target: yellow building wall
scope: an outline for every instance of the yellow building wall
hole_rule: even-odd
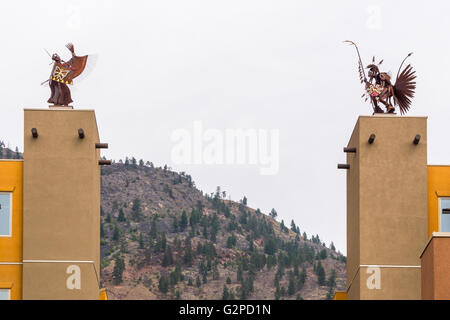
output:
[[[0,160],[0,192],[12,192],[12,232],[11,237],[0,237],[0,289],[10,289],[11,293],[10,297],[14,300],[20,300],[22,297],[22,223],[23,205],[23,161],[7,160]]]
[[[336,291],[334,295],[333,300],[347,300],[347,292],[341,291]]]
[[[431,236],[433,232],[439,232],[439,204],[438,197],[450,197],[450,166],[438,165],[429,165],[428,168],[428,237],[432,237]]]
[[[103,289],[100,289],[99,298],[99,300],[108,300],[107,292],[105,288],[101,288]]]

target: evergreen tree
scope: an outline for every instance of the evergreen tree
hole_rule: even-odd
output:
[[[276,289],[274,297],[275,300],[280,300],[281,296],[281,291],[279,286],[277,286]]]
[[[301,290],[301,289],[306,281],[307,277],[307,272],[305,268],[306,267],[303,267],[302,271],[299,276],[297,286],[297,290]]]
[[[166,267],[173,264],[173,256],[171,248],[168,244],[165,251],[162,263],[162,266]]]
[[[199,289],[201,286],[201,281],[199,276],[197,276],[196,281],[196,285]]]
[[[144,249],[144,241],[142,233],[140,233],[139,236],[139,247],[140,249]]]
[[[319,258],[323,260],[327,258],[327,253],[326,249],[323,249],[320,251]]]
[[[186,238],[185,242],[185,246],[184,263],[188,266],[192,266],[193,259],[193,255],[191,243],[190,238]]]
[[[188,224],[188,220],[187,216],[186,211],[183,210],[181,217],[180,224],[180,230],[183,231],[185,230]]]
[[[20,155],[18,147],[16,145],[14,158],[16,159],[20,159],[21,158]]]
[[[134,220],[138,221],[140,217],[141,213],[141,200],[139,198],[135,198],[133,202],[132,209],[132,216]]]
[[[327,285],[331,288],[334,288],[336,284],[336,270],[334,269],[332,269],[328,279],[327,281]]]
[[[289,231],[289,230],[285,225],[284,220],[282,220],[280,226],[280,230],[285,233],[288,233]]]
[[[115,263],[113,271],[113,280],[114,284],[118,285],[118,284],[122,283],[123,279],[122,281],[123,272],[125,269],[125,264],[124,259],[119,256],[116,256],[115,261]]]
[[[269,255],[273,255],[276,253],[277,249],[277,245],[276,240],[272,237],[271,237],[267,239],[265,243],[264,252]]]
[[[163,232],[161,238],[161,248],[162,250],[166,250],[167,242],[166,236],[165,232]]]
[[[208,232],[206,224],[205,224],[203,228],[203,237],[206,239],[208,239]]]
[[[220,278],[220,274],[218,268],[217,262],[216,262],[213,267],[213,280],[218,280]]]
[[[294,294],[296,291],[295,280],[294,275],[291,271],[289,278],[288,291],[288,293],[290,296]]]
[[[166,293],[168,292],[169,286],[169,281],[167,277],[168,276],[161,275],[159,280],[159,284],[158,287],[161,292],[165,294]]]
[[[243,281],[243,268],[241,263],[239,263],[237,273],[237,281],[239,282]]]
[[[297,227],[293,219],[292,218],[291,225],[291,230],[296,233],[297,233]]]
[[[174,232],[178,232],[179,226],[178,220],[176,216],[174,216],[173,219],[173,224]]]
[[[278,215],[276,210],[273,208],[272,209],[269,215],[274,219],[276,219],[277,215]]]
[[[328,291],[326,296],[326,300],[332,300],[333,298],[334,293],[333,291],[333,287],[330,287]]]
[[[227,248],[233,248],[237,243],[237,239],[234,233],[233,232],[229,238],[228,236],[227,243]]]
[[[156,226],[156,222],[155,219],[152,219],[150,230],[150,238],[152,239],[156,239],[158,231]]]
[[[114,227],[113,234],[113,238],[112,236],[113,241],[118,241],[120,237],[120,230],[118,226],[116,224]]]
[[[211,241],[215,242],[216,241],[216,237],[220,228],[220,225],[217,214],[214,214],[213,219],[212,217],[211,228],[211,233],[210,235]]]
[[[325,285],[325,280],[326,276],[325,271],[319,259],[316,269],[316,273],[318,278],[318,283],[320,286]]]
[[[102,221],[100,224],[100,237],[103,238],[105,237],[104,225]]]
[[[126,221],[126,220],[123,209],[121,207],[119,210],[118,219],[116,219],[120,222],[122,222]]]
[[[228,289],[224,284],[223,291],[222,300],[229,300],[229,293]]]
[[[335,252],[336,250],[335,246],[333,242],[331,242],[330,247],[331,250]]]

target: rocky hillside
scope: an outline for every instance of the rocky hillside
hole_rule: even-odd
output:
[[[206,195],[196,188],[191,176],[184,173],[176,173],[166,168],[155,168],[152,163],[127,159],[124,163],[116,163],[111,166],[102,168],[101,253],[101,273],[102,285],[107,288],[109,299],[323,299],[330,298],[335,290],[343,290],[345,286],[345,257],[336,251],[333,245],[326,247],[317,235],[309,237],[292,221],[288,226],[275,220],[277,214],[275,210],[267,215],[259,210],[247,207],[245,197],[238,203],[226,199],[226,192],[218,188],[215,193]]]
[[[19,151],[17,147],[16,146],[15,151],[11,150],[10,148],[6,147],[6,144],[2,141],[0,139],[0,159],[22,159],[23,157],[23,156]]]

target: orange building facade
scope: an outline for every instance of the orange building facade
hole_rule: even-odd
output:
[[[22,299],[22,230],[23,190],[23,160],[0,160],[0,263],[0,299],[9,299],[18,300]]]

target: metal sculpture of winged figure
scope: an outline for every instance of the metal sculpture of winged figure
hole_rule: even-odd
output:
[[[372,63],[367,66],[368,72],[366,78],[365,69],[357,46],[353,41],[345,40],[348,44],[355,46],[358,56],[358,67],[360,80],[365,86],[365,91],[362,96],[366,101],[370,99],[374,113],[385,113],[385,111],[380,107],[380,103],[384,105],[387,113],[395,113],[395,108],[397,105],[402,115],[406,113],[410,108],[411,104],[411,100],[414,96],[416,85],[415,81],[416,77],[415,72],[410,64],[402,69],[403,64],[413,53],[409,53],[402,62],[400,66],[396,78],[394,85],[391,81],[391,74],[384,72],[380,72],[380,66],[383,61],[382,59],[377,65],[373,56]]]
[[[86,66],[88,55],[80,56],[75,55],[74,45],[69,42],[66,46],[72,54],[72,58],[66,62],[61,59],[59,55],[55,53],[51,56],[53,67],[49,79],[43,83],[48,82],[50,87],[51,93],[50,97],[47,102],[56,105],[67,106],[72,102],[71,93],[68,85],[73,85],[73,80],[83,72]]]

